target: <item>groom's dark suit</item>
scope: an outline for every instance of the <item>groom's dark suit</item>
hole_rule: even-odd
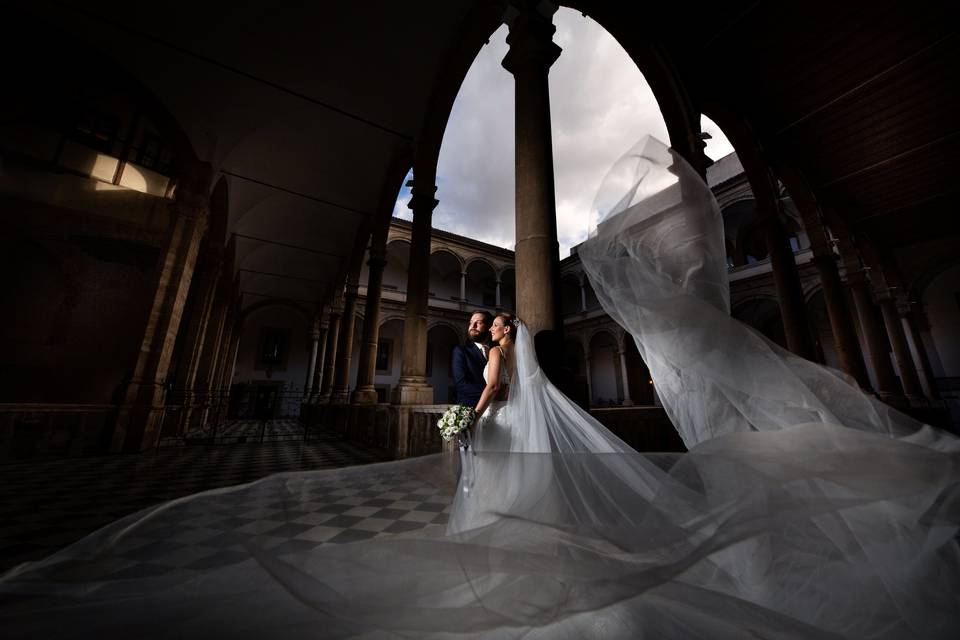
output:
[[[486,360],[482,352],[475,343],[469,342],[463,345],[459,345],[454,348],[452,358],[452,369],[458,403],[471,407],[475,407],[486,384],[483,378],[483,370],[486,364]]]

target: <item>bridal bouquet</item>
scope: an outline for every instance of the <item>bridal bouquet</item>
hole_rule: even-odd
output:
[[[464,493],[468,495],[472,488],[475,475],[473,465],[473,455],[468,454],[468,449],[471,449],[471,444],[469,427],[473,424],[476,417],[476,413],[473,408],[463,405],[454,405],[447,410],[438,421],[437,425],[444,440],[449,441],[456,437],[458,441],[458,446],[461,462],[461,486]]]
[[[473,408],[463,405],[454,405],[447,410],[438,421],[437,425],[440,430],[441,436],[445,441],[449,441],[458,436],[463,441],[467,429],[472,425],[476,417],[476,413]]]

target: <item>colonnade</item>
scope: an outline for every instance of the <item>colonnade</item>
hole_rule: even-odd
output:
[[[874,390],[881,398],[898,406],[921,405],[938,399],[931,367],[921,343],[915,310],[883,279],[881,261],[865,262],[863,240],[850,237],[839,225],[827,225],[814,197],[797,174],[782,166],[773,172],[758,149],[738,148],[757,200],[759,220],[764,232],[788,347],[799,356],[814,359],[813,343],[796,262],[783,222],[779,186],[781,179],[798,205],[812,249],[841,366],[865,389]],[[536,336],[544,370],[555,374],[561,366],[563,337],[548,81],[548,70],[562,52],[552,40],[554,29],[549,3],[516,3],[507,15],[509,50],[502,64],[516,79],[516,310]],[[426,375],[426,334],[431,218],[437,202],[433,183],[415,181],[409,206],[414,214],[410,253],[402,373],[391,400],[395,404],[429,404],[433,399]],[[333,364],[327,364],[322,384],[313,383],[322,401],[368,404],[376,401],[373,382],[384,252],[377,242],[371,252],[363,341],[356,388],[351,396],[346,380],[356,312],[350,301],[355,297],[356,283],[347,281],[342,312],[332,311],[327,324],[327,363],[333,360],[332,350],[339,349],[337,373],[331,393],[327,380],[334,375]],[[626,356],[621,348],[619,354],[625,404],[633,403],[626,384]],[[466,271],[460,278],[460,298],[466,298]],[[581,282],[581,311],[588,309],[586,291]],[[889,355],[892,348],[899,376]],[[848,298],[852,300],[855,314],[849,309]]]

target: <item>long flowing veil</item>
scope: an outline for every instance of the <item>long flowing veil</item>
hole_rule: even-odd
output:
[[[631,332],[689,452],[668,458],[634,452],[556,389],[539,369],[528,328],[518,326],[515,371],[505,418],[512,436],[504,451],[474,451],[476,476],[469,494],[458,489],[453,456],[439,455],[341,470],[281,474],[247,485],[198,494],[133,514],[41,562],[23,565],[0,577],[0,623],[6,637],[108,637],[122,632],[140,637],[589,638],[953,638],[960,627],[960,556],[957,539],[960,510],[960,469],[956,439],[911,421],[862,394],[844,375],[792,357],[729,318],[720,216],[709,190],[680,157],[648,138],[616,164],[599,192],[597,230],[578,252],[605,310]],[[419,491],[453,500],[451,525],[304,551],[288,548],[257,527],[257,518],[308,521],[312,506],[331,497],[392,490],[396,496]],[[158,540],[184,540],[201,535],[220,550],[192,571],[176,563],[142,572],[140,560],[155,558]]]

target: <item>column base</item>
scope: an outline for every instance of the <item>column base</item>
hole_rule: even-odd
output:
[[[338,390],[330,395],[329,400],[329,404],[348,404],[350,400],[350,394],[348,390]]]
[[[373,405],[378,403],[378,400],[376,390],[372,387],[364,387],[355,389],[351,396],[350,400],[351,404],[364,405]]]
[[[881,392],[878,393],[879,400],[897,409],[905,409],[910,407],[910,404],[904,395],[887,392]]]
[[[420,405],[433,404],[433,388],[422,378],[401,378],[399,383],[393,390],[391,397],[391,403],[397,405]]]

